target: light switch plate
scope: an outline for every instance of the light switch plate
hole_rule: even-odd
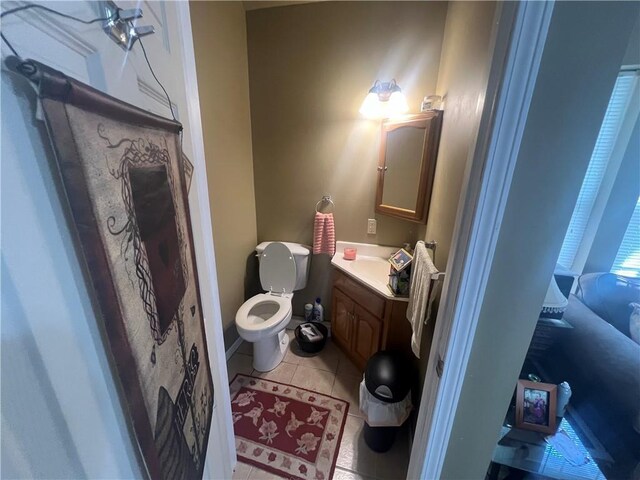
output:
[[[377,228],[377,220],[375,219],[368,219],[367,228],[367,234],[376,234]]]

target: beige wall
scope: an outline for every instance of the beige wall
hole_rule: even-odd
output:
[[[437,93],[445,98],[443,124],[428,222],[419,234],[422,239],[438,241],[435,262],[439,270],[446,272],[446,268],[463,180],[469,157],[479,127],[492,53],[491,38],[495,9],[495,2],[451,2],[448,8],[444,36],[443,48],[439,71]],[[420,379],[424,378],[427,370],[428,355],[423,355],[418,362]],[[421,351],[428,352],[432,341],[432,334],[422,336]]]
[[[442,54],[438,73],[437,94],[444,97],[443,128],[440,143],[428,222],[426,228],[421,230],[420,238],[438,241],[436,260],[436,265],[440,271],[445,271],[452,239],[453,230],[466,166],[468,162],[469,152],[473,145],[477,134],[487,83],[490,54],[490,42],[495,6],[495,2],[450,2],[447,14]]]
[[[403,89],[413,112],[418,112],[422,96],[435,92],[447,3],[431,2],[322,2],[288,7],[248,11],[247,15],[253,144],[258,240],[282,240],[311,243],[314,206],[323,194],[331,194],[336,204],[336,230],[338,239],[380,244],[397,245],[418,239],[418,224],[374,214],[374,204],[380,130],[380,122],[363,119],[358,111],[363,99],[375,79],[388,80],[395,78]],[[378,235],[366,235],[367,218],[378,218]]]
[[[190,6],[201,108],[209,190],[220,299],[226,349],[238,338],[234,322],[236,310],[244,302],[244,282],[247,257],[252,253],[256,245],[256,223],[252,156],[245,13],[241,2],[191,2]]]

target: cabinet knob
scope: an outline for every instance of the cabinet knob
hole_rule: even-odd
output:
[[[387,171],[388,167],[386,166],[383,167],[379,166],[377,168],[378,171]]]

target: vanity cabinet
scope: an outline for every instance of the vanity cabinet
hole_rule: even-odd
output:
[[[364,366],[369,358],[380,349],[382,337],[382,328],[383,320],[376,317],[360,306],[356,304],[353,319],[354,331],[352,344],[353,348],[352,354],[357,359],[356,364]]]
[[[349,348],[351,344],[355,310],[355,303],[338,289],[333,288],[333,301],[332,310],[333,314],[332,323],[332,334],[336,342],[344,348]]]
[[[410,351],[411,328],[406,318],[407,302],[384,297],[362,283],[334,268],[332,296],[332,336],[334,341],[362,372],[367,361],[377,351],[385,349],[395,349],[403,351]]]

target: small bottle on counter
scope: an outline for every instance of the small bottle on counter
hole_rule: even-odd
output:
[[[317,297],[315,303],[313,307],[313,321],[318,322],[322,322],[323,320],[323,307],[321,303],[321,297]]]

